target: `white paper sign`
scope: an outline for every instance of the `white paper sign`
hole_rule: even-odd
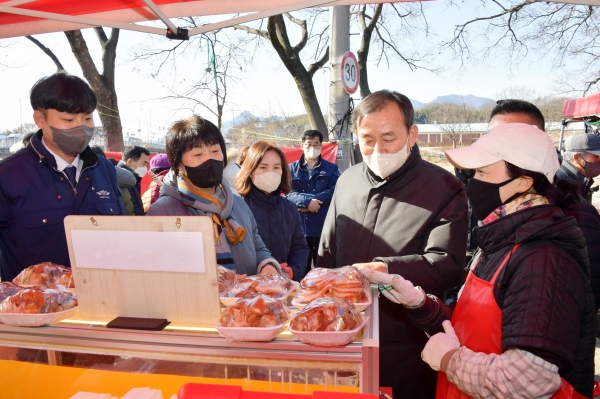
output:
[[[172,272],[190,272],[205,273],[205,268],[202,232],[160,232],[103,230],[99,231],[89,230],[71,230],[73,250],[77,267],[82,268]]]

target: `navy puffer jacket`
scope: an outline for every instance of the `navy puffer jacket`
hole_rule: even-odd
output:
[[[277,194],[266,194],[252,185],[251,191],[244,198],[252,212],[257,222],[259,235],[275,259],[280,263],[286,262],[292,269],[294,274],[294,280],[299,281],[305,274],[309,251],[304,234],[301,221],[295,204]]]

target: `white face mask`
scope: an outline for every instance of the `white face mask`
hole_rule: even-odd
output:
[[[270,193],[274,192],[279,186],[281,182],[281,175],[275,172],[271,171],[272,172],[268,172],[260,174],[253,174],[252,179],[255,186],[259,189],[265,192]]]
[[[407,159],[410,153],[410,149],[408,147],[408,138],[404,147],[395,153],[389,154],[379,154],[374,152],[369,155],[363,155],[364,161],[372,172],[378,176],[384,179],[400,169]]]
[[[321,149],[317,149],[313,147],[309,147],[311,148],[305,150],[304,153],[306,158],[312,160],[318,159],[321,153]]]
[[[135,171],[137,175],[141,178],[142,178],[146,175],[147,171],[147,168],[145,167],[139,167],[138,168],[137,163],[133,162],[133,159],[132,161],[133,163],[136,167]]]

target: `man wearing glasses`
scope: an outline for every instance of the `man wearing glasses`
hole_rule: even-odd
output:
[[[321,158],[321,152],[323,136],[318,130],[306,130],[302,137],[302,144],[303,154],[299,160],[294,162],[289,165],[292,178],[292,191],[285,197],[298,206],[306,239],[310,250],[306,272],[311,271],[311,264],[316,264],[319,243],[323,226],[340,172],[336,165]]]

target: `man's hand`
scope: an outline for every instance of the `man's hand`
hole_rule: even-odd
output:
[[[351,265],[358,268],[359,270],[364,269],[386,273],[387,273],[387,267],[385,263],[381,262],[373,262],[369,263],[358,263]]]
[[[291,279],[293,279],[294,273],[293,275],[293,270],[291,267],[290,268],[286,262],[282,262],[284,263],[280,263],[280,265],[283,271],[287,273],[288,277]]]
[[[318,212],[322,203],[322,201],[316,199],[312,199],[309,204],[308,207],[308,211],[314,213]]]

